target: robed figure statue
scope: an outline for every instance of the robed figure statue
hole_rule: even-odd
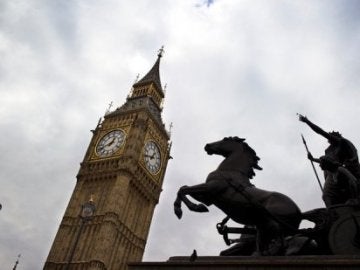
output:
[[[299,120],[305,123],[314,131],[328,140],[329,145],[325,150],[325,155],[319,158],[315,158],[309,153],[308,158],[312,161],[319,163],[324,172],[325,182],[323,192],[323,198],[324,202],[327,207],[338,204],[346,203],[349,199],[353,200],[358,198],[359,194],[360,178],[360,166],[356,148],[349,140],[343,137],[340,133],[335,131],[327,132],[322,129],[313,123],[306,117],[302,115],[299,115]]]

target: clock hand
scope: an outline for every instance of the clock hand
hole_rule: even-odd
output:
[[[145,154],[145,157],[149,157],[151,160],[155,158],[155,154],[151,155],[149,155]]]
[[[113,139],[107,144],[105,145],[108,146],[112,145],[115,140],[115,138],[111,138]]]

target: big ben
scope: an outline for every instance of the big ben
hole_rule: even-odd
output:
[[[159,75],[159,68],[163,50],[162,48],[155,63],[148,73],[134,84],[131,92],[123,105],[113,111],[106,114],[93,131],[93,135],[78,172],[76,185],[62,220],[45,264],[44,269],[48,270],[53,269],[94,269],[118,270],[127,268],[127,262],[141,260],[144,250],[154,210],[159,198],[170,152],[170,136],[165,127],[161,116],[164,94]],[[80,207],[90,200],[94,211],[91,218],[85,220]]]

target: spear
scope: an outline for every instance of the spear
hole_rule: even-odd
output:
[[[319,185],[322,192],[323,192],[323,188],[318,175],[314,165],[313,160],[309,159],[310,161],[314,172]],[[307,144],[303,135],[304,134],[301,134],[302,140],[308,155],[309,157],[310,152],[308,148]]]
[[[21,256],[21,254],[19,254],[17,259],[13,268],[13,270],[16,270],[18,263],[19,265],[19,260]]]

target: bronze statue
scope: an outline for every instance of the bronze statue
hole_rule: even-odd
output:
[[[254,169],[260,170],[262,169],[258,164],[259,158],[251,147],[243,139],[236,137],[227,137],[222,140],[205,145],[205,151],[210,155],[214,154],[221,155],[225,158],[215,171],[211,172],[208,176],[205,183],[192,186],[184,186],[179,189],[174,205],[174,210],[179,220],[182,216],[181,204],[183,201],[190,210],[198,212],[204,212],[208,211],[207,206],[214,205],[219,208],[234,221],[246,225],[255,226],[257,234],[256,245],[256,254],[263,255],[275,255],[282,254],[284,245],[284,237],[293,234],[297,231],[302,216],[300,210],[294,201],[285,195],[277,192],[273,192],[260,189],[251,184],[250,180],[255,174]],[[186,197],[188,195],[202,203],[196,204]]]
[[[360,221],[359,180],[355,173],[357,158],[356,150],[350,142],[336,134],[326,133],[309,121],[306,117],[300,116],[300,120],[307,123],[315,130],[329,139],[331,145],[326,151],[326,155],[318,159],[313,158],[309,152],[309,158],[319,163],[328,178],[324,192],[330,199],[327,208],[315,209],[302,213],[293,200],[281,193],[262,190],[255,187],[249,180],[255,175],[254,169],[259,170],[263,169],[258,165],[259,158],[251,147],[242,139],[235,137],[228,137],[205,146],[205,151],[209,154],[221,155],[225,158],[220,164],[217,169],[209,174],[205,183],[189,187],[185,185],[179,189],[174,205],[174,211],[178,218],[182,217],[181,203],[183,202],[190,210],[198,212],[205,212],[209,210],[206,206],[214,205],[222,210],[227,216],[223,221],[217,224],[218,233],[223,236],[225,243],[233,246],[221,252],[220,256],[275,255],[282,255],[349,254],[360,254]],[[298,229],[302,219],[311,221],[316,225],[312,228]],[[227,227],[226,224],[230,219],[245,226],[243,227]],[[239,238],[229,239],[229,234],[241,234]],[[196,204],[187,197],[188,195],[202,203]]]
[[[305,123],[318,134],[326,138],[330,145],[325,151],[325,155],[320,158],[314,158],[309,152],[308,157],[311,161],[319,163],[324,172],[325,183],[323,191],[323,199],[327,207],[331,206],[335,204],[344,203],[348,200],[357,198],[359,196],[360,174],[360,166],[356,148],[349,140],[345,138],[338,132],[326,132],[322,129],[313,123],[306,117],[299,114],[299,120]]]

